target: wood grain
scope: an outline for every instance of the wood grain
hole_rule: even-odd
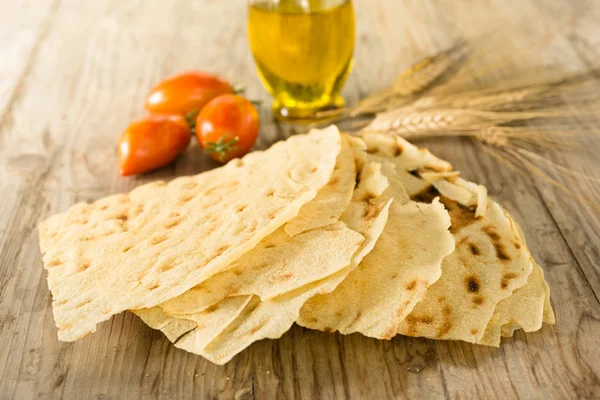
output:
[[[257,342],[223,367],[174,348],[159,332],[153,331],[128,312],[101,325],[95,334],[74,343],[58,343],[35,228],[40,220],[75,203],[130,189],[143,182],[199,172],[216,166],[192,146],[175,164],[138,178],[117,178],[115,141],[128,121],[143,114],[141,105],[149,87],[166,74],[194,68],[214,71],[247,86],[248,97],[263,100],[260,149],[303,128],[273,123],[268,105],[269,99],[256,76],[245,32],[245,2],[143,0],[90,2],[79,0],[3,1],[0,22],[0,296],[0,398],[86,398],[104,399],[237,398],[241,399],[304,398],[599,398],[600,390],[600,217],[537,177],[516,173],[465,139],[422,142],[454,165],[469,179],[486,185],[491,193],[522,225],[535,258],[545,269],[558,324],[529,335],[519,332],[497,349],[463,343],[399,337],[382,342],[358,335],[327,334],[294,327],[280,339]],[[397,74],[418,59],[446,47],[459,37],[470,37],[491,29],[500,30],[515,52],[498,74],[516,74],[519,70],[558,62],[573,70],[600,64],[600,4],[592,0],[425,1],[359,0],[355,2],[358,19],[355,69],[343,92],[350,103],[388,84]],[[556,152],[545,156],[600,179],[599,144],[590,140],[580,153]],[[564,184],[595,202],[600,202],[600,188],[590,183],[562,180]],[[600,110],[588,110],[599,122],[587,122],[586,129],[600,129]],[[533,38],[547,45],[530,47]],[[473,77],[473,82],[498,77]]]

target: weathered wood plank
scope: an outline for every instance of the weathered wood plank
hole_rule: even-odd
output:
[[[201,171],[215,166],[193,147],[173,165],[135,179],[117,178],[114,144],[121,130],[131,119],[143,114],[141,105],[149,87],[166,74],[193,68],[213,71],[246,85],[248,96],[263,100],[260,148],[303,128],[282,126],[271,121],[267,95],[256,76],[246,40],[244,2],[128,1],[87,2],[64,0],[60,3],[36,2],[37,9],[25,8],[29,14],[13,11],[0,28],[2,32],[10,30],[24,43],[19,49],[32,57],[12,68],[2,83],[13,90],[0,91],[0,109],[8,110],[0,125],[0,338],[0,393],[2,398],[219,398],[545,398],[596,397],[600,395],[600,356],[597,333],[600,329],[599,217],[539,179],[516,173],[466,140],[424,141],[436,154],[451,161],[469,179],[485,184],[493,196],[521,222],[536,260],[545,268],[558,323],[533,334],[518,333],[497,349],[459,343],[397,337],[390,341],[380,341],[357,335],[326,334],[295,327],[280,339],[257,342],[223,367],[174,348],[160,333],[151,330],[129,312],[101,325],[95,334],[73,344],[58,343],[34,227],[41,219],[76,202],[128,190],[141,182]],[[448,1],[402,2],[382,0],[356,3],[358,22],[355,70],[343,93],[352,102],[383,86],[414,61],[447,46],[460,36],[469,37],[498,26],[515,48],[515,54],[499,73],[508,74],[527,66],[559,60],[574,70],[600,61],[596,47],[600,9],[594,2],[547,1],[469,2]],[[589,141],[585,154],[547,154],[553,159],[597,177],[600,173],[597,143]],[[600,200],[597,186],[565,180],[566,185],[596,201]],[[548,40],[548,48],[526,48],[532,35]],[[0,41],[3,50],[20,43]]]

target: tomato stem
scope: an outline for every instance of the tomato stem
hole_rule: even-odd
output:
[[[206,154],[214,153],[218,153],[219,161],[224,162],[224,158],[227,153],[234,150],[235,150],[239,147],[235,145],[240,141],[238,136],[233,137],[233,139],[229,140],[229,136],[228,134],[221,137],[215,142],[207,142],[204,150]]]
[[[198,108],[197,110],[193,110],[188,113],[185,117],[185,119],[189,127],[190,131],[190,133],[192,136],[196,134],[196,123],[197,117],[200,111]]]
[[[245,93],[246,88],[245,86],[241,84],[238,84],[233,86],[233,93],[236,94],[241,94]]]

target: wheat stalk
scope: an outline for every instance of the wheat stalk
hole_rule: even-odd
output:
[[[529,120],[539,118],[550,118],[564,116],[566,112],[559,110],[553,110],[526,112],[502,112],[461,109],[433,109],[417,110],[407,107],[384,113],[378,114],[374,120],[362,130],[371,133],[381,133],[402,135],[409,138],[422,132],[430,133],[437,132],[470,131],[481,130],[482,126],[497,125],[509,122]]]

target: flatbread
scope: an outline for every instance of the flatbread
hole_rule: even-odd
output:
[[[308,230],[326,226],[335,223],[346,209],[351,200],[356,182],[356,176],[357,170],[351,144],[348,138],[344,137],[342,141],[342,147],[332,174],[330,179],[326,186],[319,191],[314,199],[303,206],[297,216],[284,226],[285,232],[291,237]]]
[[[335,262],[335,254],[346,252],[348,258],[354,253],[364,238],[359,234],[345,227],[343,223],[337,222],[348,205],[346,194],[349,185],[351,197],[356,181],[356,171],[354,155],[349,140],[345,137],[342,141],[342,150],[337,158],[335,167],[330,180],[326,186],[320,190],[315,199],[303,206],[298,216],[302,220],[291,229],[296,236],[290,237],[287,227],[297,219],[294,219],[264,239],[252,250],[227,267],[225,271],[219,273],[179,296],[166,301],[160,305],[165,313],[172,316],[184,316],[188,314],[198,313],[227,297],[245,295],[258,295],[263,301],[326,277],[347,266],[347,262],[340,264]],[[327,213],[317,212],[319,208],[326,206],[332,207]],[[322,225],[323,217],[327,220],[328,224]],[[345,182],[348,178],[352,179],[350,185]],[[332,257],[331,263],[326,259]],[[315,202],[319,207],[312,206]]]
[[[533,332],[539,330],[543,323],[555,324],[555,317],[550,302],[550,293],[548,284],[545,280],[542,268],[534,261],[534,266],[526,285],[517,289],[507,298],[499,302],[479,344],[499,347],[502,337],[512,337],[515,330],[522,329],[526,332]],[[524,245],[526,245],[522,229],[517,225],[519,236]]]
[[[549,289],[547,284],[544,279],[543,271],[539,265],[535,264],[533,270],[529,276],[526,285],[515,290],[511,296],[502,300],[498,303],[491,319],[486,328],[484,336],[477,344],[499,347],[501,341],[501,337],[509,337],[513,336],[515,330],[522,329],[526,332],[533,332],[539,330],[542,326],[542,322],[551,323],[548,320],[544,321],[544,308],[546,299],[549,298]]]
[[[264,338],[278,338],[287,331],[297,318],[301,307],[307,299],[319,293],[325,293],[333,290],[362,259],[366,255],[371,251],[386,223],[391,200],[380,202],[379,198],[388,186],[387,179],[382,175],[379,164],[366,163],[358,160],[358,164],[362,166],[358,184],[350,204],[340,219],[345,224],[365,237],[365,241],[354,253],[347,267],[334,273],[328,277],[262,302],[257,296],[249,296],[252,300],[242,314],[238,315],[233,312],[222,319],[227,322],[211,329],[222,331],[207,347],[207,337],[214,337],[213,332],[207,332],[202,326],[185,335],[176,343],[176,347],[201,355],[216,363],[224,363],[255,341]],[[351,140],[353,147],[364,146],[361,141]],[[178,315],[179,318],[197,318],[191,315]],[[229,324],[230,317],[236,317],[233,323]],[[297,239],[299,235],[291,239]]]
[[[520,239],[514,223],[499,205],[486,198],[487,207],[476,215],[478,198],[482,198],[478,185],[461,179],[455,174],[451,174],[451,165],[441,160],[436,160],[432,154],[413,145],[399,137],[371,134],[364,136],[368,149],[378,156],[393,163],[400,179],[413,200],[424,203],[440,200],[449,212],[452,223],[450,230],[456,242],[456,249],[442,261],[442,277],[429,288],[422,299],[400,325],[398,332],[410,336],[421,336],[438,339],[452,339],[478,343],[481,339],[498,303],[511,295],[514,290],[525,285],[532,270],[532,261],[528,251]]]
[[[369,215],[364,213],[368,206],[360,205],[355,201],[353,205],[362,208],[363,212],[359,213],[354,210],[342,216],[342,220],[356,229],[360,226],[367,226],[368,230],[360,232],[367,238],[361,248],[355,253],[352,261],[348,267],[337,272],[331,276],[269,300],[261,302],[255,295],[244,311],[215,339],[205,346],[204,333],[201,329],[195,330],[183,336],[174,346],[193,353],[198,354],[217,364],[224,364],[255,341],[266,338],[276,339],[288,331],[293,324],[298,318],[302,305],[313,296],[333,291],[361,261],[362,257],[372,249],[386,224],[391,200],[380,205]],[[360,221],[355,224],[350,220],[356,216],[360,216]],[[364,223],[365,219],[370,220],[369,224]]]
[[[253,249],[234,262],[232,267],[221,273],[217,274],[181,295],[162,304],[161,307],[166,314],[173,316],[183,316],[203,311],[227,297],[246,295],[257,295],[264,301],[326,277],[348,266],[352,255],[356,252],[364,240],[363,236],[347,227],[344,223],[339,221],[328,226],[307,231],[290,238],[282,228],[262,241]]]
[[[438,201],[431,204],[419,204],[410,200],[392,164],[381,158],[368,155],[367,160],[382,163],[384,173],[388,178],[389,186],[382,197],[394,199],[390,208],[388,221],[374,248],[363,260],[332,293],[315,296],[303,306],[297,323],[304,327],[325,331],[338,331],[344,334],[359,332],[367,336],[384,339],[389,339],[395,335],[399,324],[421,298],[429,286],[440,277],[442,259],[454,250],[454,242],[448,230],[450,219],[443,206]]]
[[[196,338],[198,341],[196,345],[203,348],[225,330],[226,327],[234,321],[252,300],[252,296],[238,296],[234,297],[229,297],[201,312],[190,315],[185,318],[173,318],[164,313],[159,306],[146,309],[135,310],[133,313],[140,317],[142,321],[152,328],[157,330],[161,330],[170,341],[175,343],[185,334],[195,330],[197,334]]]
[[[39,228],[44,265],[48,270],[48,283],[53,295],[53,310],[60,340],[73,341],[94,331],[97,324],[127,309],[149,308],[181,294],[222,270],[255,246],[264,238],[297,215],[301,207],[312,199],[329,180],[341,147],[341,136],[335,126],[326,129],[296,136],[274,145],[264,152],[253,152],[222,167],[196,176],[175,179],[168,184],[159,182],[139,187],[128,194],[111,196],[90,204],[80,204],[43,222]]]

